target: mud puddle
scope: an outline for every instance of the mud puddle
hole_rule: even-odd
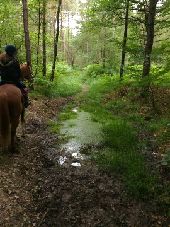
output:
[[[58,138],[60,142],[59,143],[57,147],[57,149],[54,149],[50,151],[50,159],[52,159],[56,161],[62,166],[68,166],[81,167],[83,160],[89,159],[88,158],[87,151],[90,147],[90,153],[94,150],[101,144],[103,140],[101,124],[97,123],[99,122],[94,122],[90,113],[77,109],[79,108],[74,108],[73,107],[72,112],[76,113],[75,118],[63,121],[60,127],[59,136]],[[67,138],[65,139],[63,141],[63,138]]]

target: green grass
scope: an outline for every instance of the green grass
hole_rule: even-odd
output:
[[[50,80],[44,79],[37,79],[35,83],[35,89],[34,94],[36,95],[40,95],[48,97],[48,98],[63,97],[73,96],[74,95],[81,91],[81,78],[78,76],[62,76],[64,77],[59,77],[53,82],[48,81]]]
[[[142,115],[140,115],[140,103],[132,101],[134,96],[139,94],[136,92],[140,92],[141,84],[136,81],[126,79],[122,83],[115,77],[102,76],[104,77],[99,77],[94,80],[88,81],[89,85],[89,90],[85,97],[82,104],[82,108],[92,114],[93,120],[100,122],[103,126],[104,141],[104,150],[99,152],[93,156],[94,159],[100,168],[104,169],[120,177],[124,183],[126,191],[133,197],[137,199],[148,200],[157,198],[162,194],[166,193],[167,187],[163,188],[159,191],[159,175],[156,170],[153,172],[150,167],[141,151],[146,145],[147,141],[142,141],[138,139],[138,133],[141,128],[146,129],[149,131],[159,129],[158,122],[155,120],[155,125],[145,126],[147,125]],[[124,88],[126,86],[130,90],[128,94],[122,97],[114,97],[105,101],[104,100],[107,94],[118,91]],[[166,120],[163,124],[167,124]],[[163,135],[161,136],[164,141]]]
[[[147,127],[149,132],[151,132],[154,136],[157,142],[158,147],[159,146],[162,146],[164,144],[169,143],[170,139],[170,122],[168,118],[162,118],[156,117],[158,118],[153,119],[149,122],[148,123]]]
[[[120,82],[118,76],[95,76],[95,77],[86,79],[86,83],[89,87],[89,91],[83,96],[78,96],[77,100],[80,104],[80,108],[92,114],[93,120],[101,123],[102,125],[104,137],[104,149],[92,155],[99,167],[119,176],[124,183],[126,191],[133,197],[144,200],[156,198],[162,201],[167,197],[167,186],[160,188],[159,175],[156,171],[151,171],[150,167],[141,151],[147,144],[148,141],[141,141],[138,137],[139,130],[142,128],[153,134],[157,134],[162,131],[157,138],[160,145],[167,141],[169,137],[168,123],[168,119],[159,120],[154,118],[146,122],[140,112],[141,104],[132,98],[137,97],[142,85],[139,80],[125,76],[124,80]],[[70,76],[67,72],[60,78],[60,74],[53,84],[54,88],[48,89],[48,83],[42,86],[44,90],[41,89],[45,95],[54,97],[59,96],[65,97],[70,95],[74,95],[80,91],[82,84],[82,78],[75,74]],[[60,114],[59,121],[63,121],[75,117],[75,113],[71,111],[72,105],[70,105]],[[112,92],[118,92],[125,88],[128,89],[128,93],[124,96],[116,96],[105,100],[106,96]],[[50,126],[53,132],[58,132],[60,125],[53,122]],[[167,152],[166,161],[169,162],[169,154]],[[41,82],[37,85],[41,87]]]
[[[133,128],[124,120],[115,118],[111,121],[107,121],[103,126],[103,130],[105,139],[105,142],[108,146],[113,148],[117,150],[124,151],[134,149],[132,148],[136,147],[137,139]]]
[[[62,121],[75,118],[76,117],[76,113],[70,110],[64,110],[64,111],[60,113],[59,118],[60,121]]]
[[[81,91],[82,87],[82,77],[79,71],[76,71],[67,65],[63,63],[58,63],[56,67],[56,71],[55,78],[53,82],[50,81],[50,65],[48,65],[47,69],[47,76],[45,79],[40,73],[34,80],[34,84],[35,90],[30,95],[34,97],[39,96],[45,96],[49,98],[73,96]]]
[[[125,189],[129,194],[137,199],[149,199],[155,196],[155,187],[156,185],[155,176],[151,174],[149,174],[150,170],[149,169],[146,165],[143,157],[137,151],[133,150],[119,151],[115,149],[111,148],[107,148],[102,152],[96,155],[95,154],[94,160],[96,161],[100,168],[104,169],[120,177],[123,181],[125,185]]]
[[[104,138],[106,150],[105,148],[104,151],[100,152],[95,156],[95,160],[99,166],[115,174],[115,173],[121,176],[125,184],[126,189],[133,197],[142,199],[146,199],[151,198],[154,194],[155,178],[156,177],[149,173],[149,169],[146,164],[144,158],[140,152],[138,147],[139,143],[136,133],[133,127],[124,120],[119,119],[115,119],[110,121],[103,125]]]
[[[55,120],[49,120],[48,123],[49,129],[52,133],[57,134],[59,135],[60,133],[60,128],[62,123],[66,120],[70,119],[74,119],[76,117],[77,113],[73,112],[72,109],[75,105],[74,103],[70,103],[68,104],[66,105],[68,106],[63,107],[62,111],[59,114]],[[71,124],[70,123],[70,127],[72,127],[75,125]]]
[[[160,118],[162,119],[156,118],[158,119],[154,119],[148,123],[148,131],[149,131],[154,135],[157,145],[157,146],[162,147],[162,149],[161,151],[163,156],[162,161],[161,160],[162,165],[166,166],[170,168],[170,153],[169,146],[166,146],[166,144],[169,144],[170,138],[170,122],[168,118]]]
[[[60,129],[60,125],[57,121],[51,120],[49,122],[48,120],[48,125],[51,132],[55,134],[59,134]]]

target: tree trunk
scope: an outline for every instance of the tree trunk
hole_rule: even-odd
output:
[[[60,30],[62,42],[62,49],[61,47],[62,51],[62,60],[64,61],[66,59],[66,55],[65,50],[66,52],[65,48],[66,50],[65,45],[65,29],[63,29],[63,14],[62,10],[63,12],[62,6],[61,4],[60,22]]]
[[[26,60],[27,64],[30,68],[31,73],[32,75],[32,71],[31,54],[31,50],[30,37],[29,33],[28,18],[28,7],[27,0],[22,0],[23,10],[23,23],[24,27],[25,41],[26,56]],[[33,82],[33,77],[31,76],[29,83],[29,87],[32,91],[34,89]]]
[[[57,23],[57,29],[56,34],[54,38],[54,57],[53,62],[51,75],[50,80],[52,81],[54,80],[55,68],[57,58],[58,52],[58,43],[60,28],[59,20],[61,8],[62,0],[59,0],[58,4],[57,13],[56,19]]]
[[[43,29],[42,34],[43,38],[42,36],[43,40],[43,70],[42,70],[44,78],[46,75],[46,0],[43,0]]]
[[[105,44],[101,50],[101,54],[102,62],[103,69],[107,68],[106,67],[106,51]]]
[[[25,40],[26,56],[26,60],[28,65],[31,67],[31,51],[30,38],[29,34],[28,19],[28,11],[27,0],[22,0],[23,8],[23,22],[24,26]]]
[[[146,23],[146,28],[147,34],[145,47],[144,54],[143,72],[142,76],[144,77],[142,78],[149,76],[151,63],[151,56],[152,50],[154,39],[154,28],[156,12],[156,7],[158,0],[150,0],[149,3],[148,12],[144,12],[146,13],[145,19],[146,19],[145,25]]]
[[[69,65],[70,61],[69,57],[70,53],[70,13],[68,10],[67,15],[67,62]]]
[[[36,62],[36,66],[35,77],[37,75],[39,63],[39,57],[40,43],[40,38],[41,24],[41,7],[40,0],[38,2],[39,9],[38,7],[38,35],[37,39],[38,37],[37,48],[37,54],[36,52],[37,56]]]
[[[125,62],[126,52],[126,46],[128,33],[128,29],[129,15],[129,0],[126,1],[126,6],[125,21],[124,34],[122,46],[122,55],[120,69],[120,79],[124,78],[123,77],[124,69]]]

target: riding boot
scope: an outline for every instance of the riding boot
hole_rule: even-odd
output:
[[[25,108],[27,108],[30,104],[29,100],[27,95],[23,95],[23,103]]]

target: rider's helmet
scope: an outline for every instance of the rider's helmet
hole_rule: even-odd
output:
[[[5,48],[6,53],[10,56],[12,56],[16,54],[17,52],[17,48],[13,45],[7,45]]]

